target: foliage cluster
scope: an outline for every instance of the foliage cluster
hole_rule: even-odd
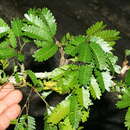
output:
[[[103,93],[107,91],[110,92],[114,90],[115,91],[117,86],[119,88],[121,93],[124,93],[121,100],[117,104],[118,107],[121,108],[129,107],[125,119],[125,126],[130,128],[130,89],[127,87],[130,85],[130,81],[129,77],[130,73],[128,73],[124,81],[122,81],[123,87],[120,87],[118,82],[114,80],[116,76],[120,74],[121,67],[116,64],[118,59],[113,53],[113,48],[119,38],[119,31],[106,29],[106,25],[102,22],[98,22],[87,29],[85,33],[82,35],[75,36],[68,33],[60,40],[62,41],[57,41],[55,36],[57,29],[57,25],[55,19],[50,10],[44,8],[42,9],[31,9],[25,14],[25,18],[21,19],[17,18],[12,20],[10,26],[2,19],[0,19],[0,58],[1,68],[0,73],[0,83],[2,84],[6,82],[13,82],[14,86],[21,87],[28,86],[36,92],[46,105],[46,113],[44,113],[44,130],[73,130],[82,129],[81,122],[86,122],[89,116],[90,109],[93,104],[93,100],[100,100]],[[24,46],[31,42],[36,45],[37,49],[32,56],[36,62],[43,62],[54,56],[58,52],[60,52],[60,62],[59,66],[50,72],[36,73],[31,70],[27,70],[24,66],[25,55],[23,51]],[[36,130],[35,118],[30,115],[26,113],[13,122],[15,125],[15,130]],[[46,101],[46,98],[54,91],[62,95],[67,95],[65,99],[62,101],[55,107],[50,106]],[[10,75],[6,73],[6,69],[9,65],[9,59],[15,59],[14,72]],[[126,54],[129,55],[129,49]],[[30,77],[29,81],[27,77]]]

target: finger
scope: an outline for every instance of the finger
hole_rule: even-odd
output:
[[[15,104],[11,106],[7,109],[5,109],[7,110],[2,113],[6,116],[8,116],[6,117],[10,120],[13,120],[17,118],[21,110],[21,107],[17,104]]]
[[[14,86],[10,83],[6,83],[8,84],[4,84],[4,85],[0,87],[0,100],[3,98],[12,91],[14,90]]]
[[[19,90],[15,90],[11,92],[4,98],[4,99],[0,101],[0,114],[10,106],[14,104],[18,104],[22,99],[22,94]]]
[[[7,130],[5,129],[9,126],[10,122],[10,119],[9,121],[8,117],[3,114],[1,115],[0,116],[0,130]]]

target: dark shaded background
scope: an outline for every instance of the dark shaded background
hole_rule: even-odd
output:
[[[0,16],[6,20],[7,22],[14,17],[23,17],[23,13],[28,9],[33,7],[37,8],[38,7],[46,7],[52,10],[53,13],[56,18],[58,25],[58,29],[57,38],[60,39],[60,37],[64,34],[68,32],[70,32],[73,34],[77,34],[84,33],[86,29],[97,21],[104,21],[108,26],[108,28],[116,29],[120,31],[121,33],[121,39],[120,39],[115,47],[116,51],[115,54],[120,57],[119,62],[119,64],[121,64],[124,56],[124,52],[125,48],[130,49],[130,0],[0,0]],[[116,97],[113,92],[112,94],[105,94],[103,97],[102,101],[98,101],[94,107],[93,105],[92,112],[93,110],[92,115],[90,119],[89,120],[88,124],[85,124],[85,130],[119,130],[125,130],[124,125],[123,127],[122,121],[124,117],[124,111],[120,111],[116,109],[114,105],[116,101]],[[39,127],[39,130],[43,129]]]

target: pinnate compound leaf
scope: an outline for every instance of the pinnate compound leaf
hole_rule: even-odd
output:
[[[113,85],[112,76],[111,77],[110,72],[106,71],[107,72],[103,72],[95,71],[95,75],[97,76],[97,80],[99,84],[99,86],[101,89],[103,93],[105,90],[110,91],[110,89]]]
[[[89,106],[93,104],[90,98],[90,94],[89,90],[84,88],[84,87],[77,89],[77,97],[78,101],[81,105],[87,109],[88,109]]]
[[[124,108],[129,107],[130,105],[130,88],[129,88],[125,90],[122,97],[121,101],[118,101],[116,105],[117,105],[117,107],[121,109]]]
[[[130,107],[129,107],[125,117],[125,122],[124,123],[126,127],[130,129]]]
[[[13,30],[14,35],[18,37],[21,36],[22,36],[22,31],[23,23],[21,19],[15,18],[17,19],[13,19],[11,22],[12,32]]]
[[[55,35],[56,31],[56,26],[57,28],[54,17],[50,11],[51,10],[49,10],[46,8],[37,10],[33,9],[29,10],[27,14],[25,14],[25,19],[26,17],[27,22],[22,29],[24,31],[25,35],[30,36],[28,37],[34,38],[39,40],[52,41],[52,37]]]
[[[92,70],[93,70],[91,65],[83,65],[79,67],[79,81],[81,85],[87,85],[89,82],[92,74]]]
[[[95,36],[99,37],[105,40],[106,41],[112,41],[117,40],[121,37],[119,37],[120,32],[115,30],[103,30],[103,31],[96,33]]]
[[[8,39],[9,37],[9,42],[12,47],[15,48],[17,47],[17,43],[15,35],[13,31],[11,29],[9,32]]]
[[[98,37],[95,36],[91,37],[90,41],[95,43],[99,44],[103,51],[107,53],[110,52],[111,52],[112,48],[109,44],[109,43],[105,41],[99,37]]]
[[[100,68],[98,69],[103,70],[107,68],[106,60],[106,56],[105,53],[99,45],[95,43],[91,43],[90,46],[92,50],[95,61],[97,68]]]
[[[77,97],[73,95],[71,96],[70,97],[70,108],[69,119],[71,124],[73,128],[77,129],[79,125],[79,123],[81,119],[81,113],[77,99]]]
[[[0,59],[6,59],[11,58],[15,56],[17,56],[17,55],[16,51],[12,48],[0,48]]]
[[[106,26],[107,25],[104,25],[102,21],[101,22],[97,22],[89,28],[87,29],[86,34],[90,36],[95,34],[96,33],[97,33],[103,30]]]
[[[76,129],[72,128],[72,126],[69,119],[70,118],[66,118],[63,123],[62,121],[59,125],[60,130],[74,130]]]
[[[94,76],[91,77],[91,82],[89,88],[91,94],[94,99],[97,99],[95,98],[100,99],[101,95],[102,95],[101,92],[101,91],[97,82]]]
[[[56,124],[58,123],[68,115],[70,111],[70,101],[68,98],[64,100],[56,106],[48,116],[47,121],[47,123]]]
[[[46,8],[43,8],[41,11],[41,15],[40,16],[43,20],[45,24],[46,22],[46,27],[47,25],[50,33],[51,31],[51,35],[54,36],[56,33],[57,27],[54,16],[52,14],[50,10]]]
[[[79,54],[78,59],[78,60],[85,63],[90,63],[92,60],[92,55],[91,50],[88,43],[82,43],[79,45],[78,56]]]
[[[22,31],[24,31],[24,35],[29,37],[32,38],[40,40],[51,41],[52,41],[52,39],[48,33],[49,32],[47,32],[43,29],[41,27],[41,29],[38,27],[37,26],[24,24],[23,28],[22,26]]]
[[[9,27],[1,17],[0,19],[0,38],[7,34],[10,29]]]
[[[31,116],[27,116],[27,121],[28,125],[27,123],[28,127],[27,125],[28,128],[26,129],[31,130],[36,130],[36,125],[35,118]]]
[[[126,73],[125,78],[125,82],[128,87],[130,84],[130,68]]]
[[[26,71],[32,81],[35,86],[39,83],[37,77],[36,78],[35,73],[30,70],[28,70]]]
[[[34,53],[33,56],[34,57],[36,61],[41,62],[46,60],[53,56],[56,52],[57,52],[58,48],[56,44],[50,44],[50,46],[45,47],[41,48]]]

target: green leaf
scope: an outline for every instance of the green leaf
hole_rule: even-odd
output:
[[[125,117],[125,123],[124,121],[125,126],[129,128],[130,130],[130,107],[129,107]]]
[[[110,52],[111,52],[112,48],[109,44],[109,43],[105,41],[99,37],[96,37],[94,36],[90,38],[90,41],[95,43],[99,44],[103,51],[107,53]]]
[[[24,24],[23,28],[22,26],[22,31],[24,31],[24,35],[34,39],[43,40],[48,41],[52,41],[52,39],[48,33],[49,32],[47,32],[43,29],[33,25],[28,25]]]
[[[46,60],[50,58],[57,52],[58,48],[56,44],[50,44],[50,46],[44,47],[36,51],[33,55],[33,57],[34,57],[36,61],[41,62]]]
[[[109,67],[110,71],[111,70],[114,74],[115,72],[119,74],[121,69],[122,68],[115,63],[118,61],[118,57],[113,55],[112,53],[107,53],[107,63]]]
[[[102,31],[106,26],[107,25],[104,25],[102,21],[100,22],[96,22],[96,24],[92,25],[88,30],[87,28],[86,34],[90,36],[93,35],[98,32]]]
[[[7,34],[10,29],[9,27],[1,17],[0,19],[0,38]]]
[[[47,121],[48,123],[57,124],[58,123],[68,115],[70,111],[70,101],[68,98],[64,100],[56,106],[48,116]]]
[[[89,90],[84,88],[84,87],[77,89],[76,93],[77,91],[77,98],[80,104],[87,109],[88,109],[89,106],[92,105],[92,100],[91,102]]]
[[[39,82],[35,75],[35,73],[30,70],[28,70],[26,71],[32,81],[35,86],[38,84],[39,84]]]
[[[10,44],[8,40],[4,40],[4,41],[0,43],[0,48],[8,48]]]
[[[86,122],[89,117],[89,109],[88,111],[84,110],[82,112],[82,121],[83,123]]]
[[[125,81],[126,85],[130,85],[130,69],[129,69],[126,74],[125,77]]]
[[[64,41],[61,41],[64,43],[61,43],[65,45],[64,51],[65,49],[65,53],[69,55],[74,56],[78,53],[79,47],[80,44],[85,43],[86,39],[85,37],[80,35],[78,36],[68,36],[68,34],[63,37],[65,37]]]
[[[91,94],[94,99],[97,99],[95,98],[100,99],[101,95],[102,95],[101,92],[101,91],[97,82],[94,76],[91,77],[91,82],[89,88]]]
[[[104,30],[100,32],[98,32],[94,35],[98,37],[99,37],[105,40],[106,41],[112,41],[117,40],[121,37],[119,37],[120,32],[115,30]]]
[[[69,93],[71,89],[72,90],[74,90],[72,89],[78,85],[78,71],[69,71],[65,73],[62,78],[59,78],[57,83],[57,87],[58,87],[60,91],[58,92],[63,93]]]
[[[40,19],[41,17],[46,24],[46,26],[48,26],[49,31],[51,34],[51,36],[54,36],[56,33],[57,27],[54,16],[52,14],[50,10],[46,8],[43,8],[41,11]]]
[[[74,129],[77,129],[79,125],[79,123],[81,119],[81,113],[77,100],[76,96],[72,95],[70,98],[70,110],[69,119],[71,124]]]
[[[96,65],[100,70],[103,70],[107,68],[106,60],[106,56],[104,52],[100,46],[98,44],[94,43],[90,43],[90,46],[92,50]]]
[[[91,50],[88,43],[81,43],[79,47],[78,54],[79,54],[78,59],[78,60],[83,62],[86,63],[90,63],[92,60],[92,55]]]
[[[21,19],[17,18],[15,20],[14,18],[11,22],[12,32],[13,30],[13,32],[16,37],[22,36],[22,31],[23,23]]]
[[[87,85],[89,83],[92,73],[92,66],[90,65],[81,65],[83,66],[79,66],[79,83],[82,85]]]
[[[126,49],[125,52],[125,56],[130,56],[130,50]]]
[[[124,108],[129,107],[130,105],[130,88],[129,88],[125,90],[122,97],[121,101],[118,101],[116,105],[117,105],[117,107],[121,109]]]
[[[0,59],[6,59],[11,58],[15,56],[17,56],[17,55],[16,51],[12,48],[0,48]]]
[[[69,45],[66,46],[64,50],[66,54],[73,56],[75,56],[78,52],[78,47],[74,46],[69,44]]]
[[[24,31],[25,35],[30,36],[28,37],[34,38],[39,40],[52,41],[52,37],[55,35],[56,31],[56,25],[54,17],[50,11],[51,10],[49,10],[46,8],[39,10],[32,9],[29,11],[28,12],[28,13],[24,15],[27,21],[27,25],[26,23],[22,29]]]
[[[31,130],[36,130],[36,125],[35,118],[31,116],[27,116],[27,119],[28,123],[27,121],[28,127],[27,125],[28,128],[26,129]]]
[[[72,126],[70,122],[69,118],[67,118],[62,122],[60,122],[59,127],[60,130],[74,130],[76,129],[72,128]]]
[[[9,37],[9,42],[12,47],[15,48],[17,47],[17,43],[16,38],[12,30],[9,31],[8,39]]]
[[[104,90],[110,91],[110,89],[113,85],[112,77],[108,71],[104,72],[95,71],[95,75],[97,76],[97,80],[99,84],[100,89],[101,87],[102,92],[106,91]]]

